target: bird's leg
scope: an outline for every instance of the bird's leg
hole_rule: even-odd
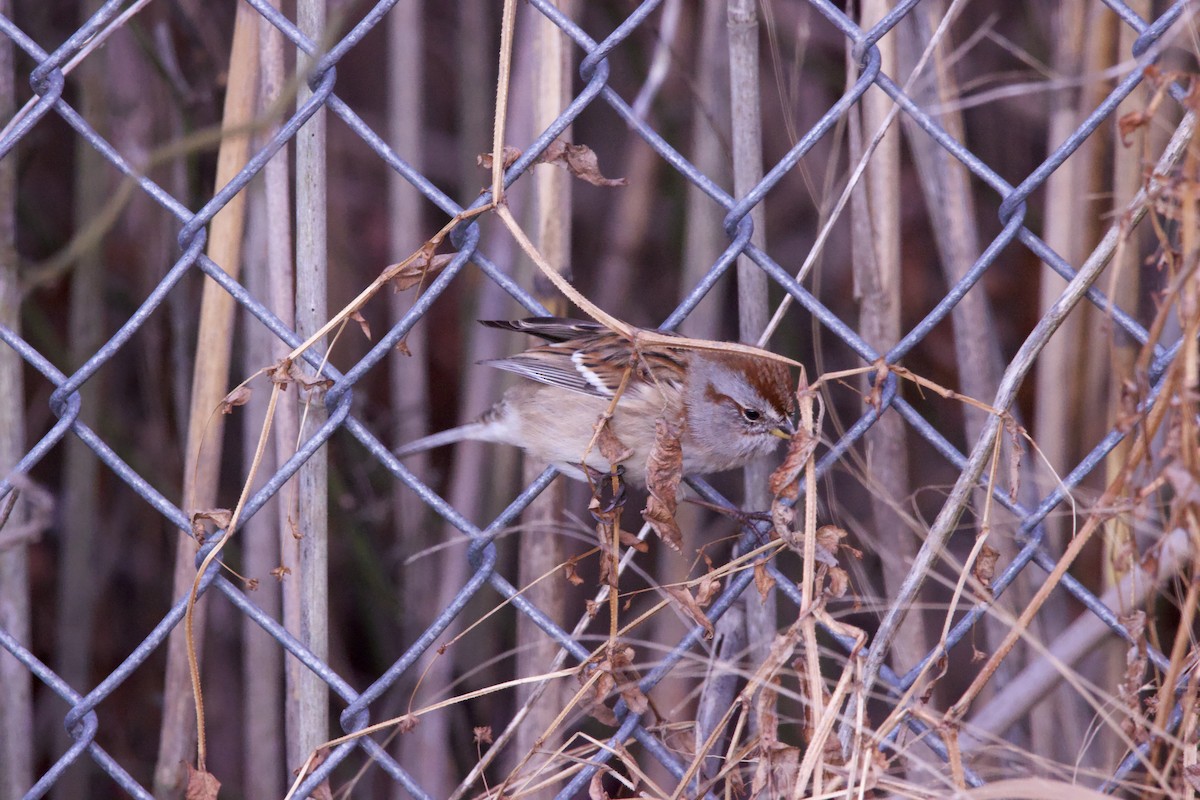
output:
[[[589,485],[593,488],[593,496],[597,499],[597,504],[592,511],[593,516],[599,518],[598,514],[609,518],[617,510],[623,508],[627,498],[626,485],[623,477],[625,472],[624,466],[618,464],[613,471],[598,470],[582,463],[579,467],[587,473]]]
[[[749,511],[737,508],[721,505],[690,497],[685,497],[684,501],[712,511],[734,520],[742,527],[751,527],[753,523],[761,522],[772,523],[771,511]]]

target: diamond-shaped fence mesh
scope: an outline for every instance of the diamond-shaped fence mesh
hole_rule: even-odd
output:
[[[1195,518],[1194,231],[1190,4],[894,2],[868,11],[821,1],[530,3],[518,11],[506,143],[520,149],[504,172],[510,206],[523,223],[553,201],[538,176],[568,174],[542,161],[558,141],[587,144],[624,188],[571,183],[572,269],[582,292],[618,318],[712,338],[732,338],[734,275],[765,274],[772,301],[793,304],[767,346],[808,363],[808,375],[859,370],[827,383],[816,463],[820,521],[845,528],[860,557],[824,538],[816,553],[773,545],[770,521],[684,510],[685,559],[652,542],[617,578],[622,647],[611,647],[606,592],[596,593],[588,499],[571,488],[546,536],[566,539],[569,570],[529,575],[530,508],[558,475],[552,468],[517,490],[515,462],[498,447],[401,463],[394,446],[487,408],[472,360],[519,347],[463,323],[471,316],[543,315],[556,302],[490,210],[453,226],[435,269],[383,309],[363,304],[362,321],[303,359],[329,383],[281,392],[310,402],[295,428],[267,433],[286,456],[263,461],[229,544],[198,582],[209,769],[225,782],[273,769],[278,783],[337,728],[304,738],[282,698],[315,675],[344,734],[404,716],[372,734],[334,742],[310,768],[296,797],[355,781],[352,793],[423,797],[524,792],[548,796],[811,796],[829,792],[939,796],[1033,773],[1117,793],[1135,786],[1165,795],[1195,784],[1195,691],[1188,636],[1197,597],[1187,589]],[[194,761],[191,687],[171,685],[167,640],[183,630],[189,599],[168,564],[180,538],[201,566],[230,520],[218,512],[197,518],[186,441],[193,358],[220,343],[196,343],[202,282],[238,304],[232,386],[302,344],[315,326],[281,309],[276,254],[295,220],[299,271],[328,257],[330,304],[339,308],[453,217],[492,203],[475,155],[490,150],[501,9],[498,4],[338,4],[318,36],[267,0],[248,0],[236,13],[263,65],[229,64],[233,8],[111,0],[82,15],[67,3],[7,10],[0,23],[11,56],[0,155],[6,218],[0,310],[2,435],[0,793],[148,797],[180,790],[163,738],[177,735]],[[277,586],[311,576],[251,569],[249,538],[311,540],[293,506],[312,458],[329,459],[329,600],[306,595],[282,613]],[[204,409],[204,447],[221,451],[218,506],[231,508],[256,447],[267,387],[244,409]],[[242,80],[284,99],[226,135],[250,143],[244,164],[225,165],[219,100]],[[270,188],[327,179],[328,244]],[[542,675],[553,710],[522,739],[501,737]],[[747,132],[736,112],[751,96],[765,156],[731,179]],[[721,581],[700,609],[666,588],[715,569]],[[290,748],[286,766],[257,761],[258,734],[244,714]],[[246,219],[242,250],[214,248],[219,214]],[[736,46],[749,29],[758,86],[739,85]],[[713,479],[688,491],[717,506],[740,485]],[[827,590],[805,599],[803,565],[814,559]],[[255,706],[258,675],[274,676],[275,705]],[[531,122],[547,81],[558,87],[553,113]],[[390,129],[418,110],[426,126],[411,140]],[[400,213],[413,241],[388,240]],[[554,83],[556,50],[572,71]],[[408,200],[386,199],[399,176]],[[273,57],[288,73],[264,78]]]

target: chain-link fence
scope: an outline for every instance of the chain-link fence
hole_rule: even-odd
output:
[[[1123,308],[1109,301],[1096,277],[1117,246],[1112,238],[1081,265],[1059,254],[1039,231],[1052,200],[1039,201],[1037,215],[1031,213],[1027,204],[1081,147],[1099,132],[1109,135],[1118,123],[1118,106],[1143,85],[1161,90],[1161,113],[1169,115],[1191,108],[1185,78],[1165,78],[1149,69],[1178,38],[1178,29],[1186,24],[1188,3],[1183,0],[1157,9],[1156,16],[1145,18],[1124,2],[1108,0],[1091,13],[1110,15],[1116,21],[1122,42],[1132,42],[1119,65],[1103,77],[1112,81],[1079,125],[1061,130],[1060,143],[1028,174],[1002,176],[981,156],[964,145],[964,132],[948,133],[946,101],[925,85],[905,84],[882,68],[881,44],[894,51],[901,26],[929,22],[930,5],[911,0],[897,3],[869,30],[838,4],[812,0],[803,5],[818,24],[840,33],[852,61],[846,86],[836,101],[822,108],[815,124],[794,133],[794,144],[765,171],[765,176],[750,190],[735,196],[690,161],[668,124],[657,126],[612,86],[611,74],[628,55],[621,47],[633,36],[666,29],[665,15],[679,13],[679,5],[661,0],[617,5],[612,25],[603,36],[591,35],[550,1],[531,0],[530,6],[559,28],[572,48],[578,68],[578,86],[556,119],[530,141],[515,142],[523,152],[507,169],[506,182],[516,187],[532,173],[539,158],[588,108],[605,107],[653,150],[657,159],[723,211],[727,248],[695,284],[686,287],[675,311],[661,325],[671,330],[680,325],[742,256],[746,256],[813,319],[814,330],[843,344],[858,360],[845,366],[896,365],[908,358],[915,348],[943,332],[954,314],[961,313],[963,298],[985,279],[1001,256],[1018,251],[1048,266],[1066,281],[1053,291],[1059,303],[1046,302],[1044,314],[1012,311],[1032,323],[1023,330],[1026,346],[1014,346],[996,396],[976,398],[1008,410],[1017,408],[1017,390],[1046,341],[1080,296],[1100,310],[1121,335],[1148,348],[1140,394],[1132,393],[1133,413],[1150,408],[1161,391],[1178,391],[1167,380],[1180,353],[1191,352],[1182,331],[1173,343],[1160,344],[1165,335],[1142,324],[1146,308]],[[302,338],[270,310],[261,290],[249,291],[206,253],[207,231],[215,216],[258,178],[281,147],[301,136],[315,113],[322,108],[372,152],[377,164],[400,174],[443,214],[442,222],[465,211],[450,193],[408,163],[406,153],[393,150],[387,137],[356,111],[353,103],[338,95],[344,90],[338,79],[338,66],[382,27],[397,2],[379,2],[337,40],[320,44],[302,33],[295,22],[265,0],[247,0],[254,12],[283,34],[298,52],[318,57],[306,79],[311,92],[227,184],[215,188],[198,212],[150,178],[131,154],[119,152],[68,99],[68,64],[80,53],[90,53],[95,37],[107,30],[124,10],[122,0],[108,0],[62,44],[39,41],[26,32],[20,15],[0,17],[3,33],[21,53],[16,68],[33,89],[34,103],[9,123],[0,142],[0,158],[14,159],[34,132],[56,119],[70,128],[75,146],[91,149],[135,185],[135,190],[174,217],[180,256],[150,290],[142,293],[121,328],[72,371],[63,369],[13,327],[0,326],[0,340],[20,357],[33,378],[28,395],[47,403],[55,419],[38,441],[20,453],[16,465],[8,464],[0,497],[10,497],[16,488],[28,499],[34,490],[27,477],[47,457],[62,450],[69,439],[78,439],[116,476],[175,529],[190,535],[193,529],[190,511],[156,488],[160,477],[152,458],[124,458],[108,442],[103,429],[84,421],[83,410],[89,401],[102,408],[122,401],[112,386],[104,394],[84,400],[86,384],[119,355],[151,316],[166,306],[182,280],[200,272],[218,284],[244,309],[290,348],[300,346]],[[932,147],[937,160],[949,154],[989,196],[980,205],[998,207],[999,229],[932,307],[906,321],[907,331],[885,348],[872,346],[848,320],[791,273],[804,254],[753,244],[752,211],[796,172],[798,164],[842,125],[861,112],[867,94],[880,91],[894,102],[907,139],[920,140],[920,147]],[[264,612],[242,585],[222,575],[217,563],[209,567],[199,585],[206,603],[221,597],[241,615],[255,623],[331,689],[342,729],[347,733],[357,732],[397,710],[379,702],[391,689],[418,680],[421,660],[448,630],[464,624],[466,610],[479,603],[507,602],[568,654],[568,668],[593,659],[593,645],[548,616],[518,588],[520,583],[497,554],[495,538],[514,524],[529,504],[552,482],[556,473],[548,470],[522,491],[484,527],[475,524],[391,455],[391,445],[380,439],[379,428],[354,409],[354,387],[390,356],[461,276],[473,274],[496,284],[532,314],[546,314],[545,306],[507,268],[489,257],[478,222],[466,220],[450,234],[456,254],[427,284],[399,321],[350,365],[338,370],[310,351],[303,357],[332,381],[323,396],[328,418],[304,438],[294,455],[256,489],[241,513],[245,521],[273,500],[301,466],[336,434],[349,437],[395,481],[469,539],[463,583],[454,587],[452,602],[424,621],[424,632],[403,643],[403,655],[365,687],[353,685],[331,665],[346,662],[342,656],[318,657],[272,614]],[[1042,486],[995,487],[995,465],[985,444],[996,442],[1008,417],[993,416],[996,427],[974,429],[980,438],[966,441],[967,448],[953,442],[912,391],[902,390],[904,375],[894,372],[881,374],[874,402],[837,434],[819,454],[817,469],[821,475],[833,475],[851,456],[880,419],[901,419],[908,436],[925,441],[924,452],[949,469],[947,474],[968,476],[945,503],[947,508],[991,485],[991,502],[1011,513],[1015,545],[992,576],[981,577],[999,598],[1023,576],[1035,589],[1046,584],[1055,596],[1071,596],[1085,617],[1100,621],[1118,637],[1143,648],[1152,668],[1167,674],[1187,700],[1190,677],[1177,671],[1180,660],[1145,642],[1110,596],[1099,597],[1098,584],[1057,568],[1070,539],[1047,538],[1046,521],[1070,508],[1075,490],[1102,470],[1137,427],[1120,419],[1048,489]],[[70,734],[70,746],[53,754],[52,764],[38,771],[27,796],[45,796],[72,764],[90,758],[126,793],[140,798],[153,796],[118,752],[128,748],[116,737],[103,746],[105,725],[119,725],[115,717],[96,713],[135,673],[160,670],[168,636],[183,623],[189,598],[180,595],[135,648],[121,655],[119,664],[93,685],[71,685],[46,663],[53,659],[34,652],[29,641],[0,625],[0,644],[39,684],[38,697],[50,690],[70,707],[62,721]],[[941,644],[901,675],[882,663],[888,652],[870,648],[865,681],[870,684],[873,669],[879,668],[878,697],[871,716],[878,718],[895,711],[901,724],[893,725],[887,737],[873,744],[889,756],[920,742],[948,764],[970,786],[983,786],[996,771],[982,770],[969,758],[965,761],[957,739],[949,741],[928,710],[928,700],[910,692],[949,659],[957,663],[968,649],[991,649],[980,640],[980,626],[994,606],[991,602],[978,602],[954,616]],[[575,754],[576,765],[554,788],[560,797],[582,796],[611,761],[628,759],[633,747],[642,763],[655,762],[659,771],[685,783],[687,796],[704,791],[687,755],[659,725],[651,724],[645,709],[630,709],[627,696],[614,704],[615,728],[606,728],[592,747]],[[360,737],[335,745],[301,785],[297,796],[309,796],[341,765],[356,754],[371,762],[413,797],[429,797],[421,764],[405,763],[377,737]],[[805,606],[797,576],[786,561],[768,560],[761,570],[734,572],[704,612],[715,623],[744,597],[755,597],[758,580],[769,574],[786,619]],[[1184,744],[1192,727],[1183,704],[1163,712],[1164,726],[1157,737],[1131,738],[1118,768],[1097,784],[1110,792],[1152,763],[1151,751],[1186,722]],[[695,623],[663,652],[640,678],[638,689],[647,694],[704,649],[706,626]],[[738,553],[754,550],[763,532],[751,522],[743,533]],[[726,503],[711,487],[697,480],[695,490],[712,502]],[[1176,139],[1151,154],[1150,160],[1181,151]],[[959,517],[948,512],[931,525],[949,531]],[[198,566],[220,539],[212,536],[201,548],[195,562]],[[1001,675],[1010,682],[1039,680],[1031,673]],[[853,642],[836,635],[825,644],[852,648]],[[957,14],[959,3],[936,7],[936,14]],[[486,193],[469,201],[476,208],[490,203],[491,195]],[[986,319],[956,319],[954,325],[986,325]],[[24,546],[23,539],[7,545],[6,558]],[[493,53],[495,42],[471,45]],[[221,733],[210,720],[210,736],[220,739]],[[1021,119],[1007,119],[996,124],[1019,126]],[[1179,124],[1179,130],[1190,131],[1189,117]],[[1187,493],[1183,482],[1173,484],[1176,492]],[[1027,607],[1037,610],[1045,598],[1041,598]],[[978,505],[988,504],[983,494],[976,496]],[[358,14],[358,6],[351,6],[346,13]],[[61,504],[71,504],[71,497],[61,497]],[[20,735],[6,729],[2,736]],[[836,658],[846,660],[844,648]],[[919,192],[912,185],[903,191]]]

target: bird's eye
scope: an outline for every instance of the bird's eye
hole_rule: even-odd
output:
[[[744,419],[750,422],[757,422],[762,416],[761,412],[753,408],[742,408],[742,414]]]

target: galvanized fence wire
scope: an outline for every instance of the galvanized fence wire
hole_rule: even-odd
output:
[[[1144,20],[1119,0],[1105,2],[1138,35],[1127,74],[1096,109],[1039,167],[1014,187],[939,126],[937,119],[880,70],[881,59],[875,44],[912,10],[918,0],[901,2],[873,28],[864,31],[831,2],[809,0],[809,4],[853,43],[859,77],[747,195],[734,198],[688,161],[607,83],[614,50],[656,11],[662,0],[643,2],[602,41],[596,41],[546,0],[530,2],[579,48],[582,89],[557,119],[529,144],[506,172],[506,185],[520,179],[554,140],[592,103],[604,103],[672,167],[724,209],[729,247],[663,324],[675,328],[743,253],[866,364],[899,361],[948,315],[1006,248],[1021,244],[1069,282],[1076,270],[1025,225],[1026,200],[1102,123],[1111,123],[1117,104],[1144,81],[1144,67],[1156,59],[1158,43],[1185,12],[1186,0],[1178,0],[1156,19]],[[751,211],[873,85],[884,91],[915,124],[1000,197],[1001,232],[942,300],[887,353],[878,353],[765,252],[751,244]],[[86,444],[111,471],[182,533],[191,531],[187,512],[162,495],[80,419],[80,387],[121,350],[184,275],[197,269],[217,282],[247,311],[291,347],[301,339],[204,253],[207,224],[321,108],[327,109],[446,215],[455,215],[464,209],[400,156],[335,93],[338,62],[383,20],[396,1],[378,3],[324,54],[286,17],[262,0],[246,0],[301,52],[317,58],[307,81],[313,93],[236,176],[195,213],[145,175],[112,146],[64,99],[64,65],[122,11],[122,0],[109,0],[65,42],[49,53],[9,19],[0,17],[0,30],[37,65],[27,75],[38,102],[0,138],[0,157],[6,157],[47,114],[57,114],[94,150],[179,221],[178,243],[182,254],[133,315],[75,372],[66,375],[11,329],[0,327],[0,339],[55,387],[49,405],[58,422],[24,456],[0,486],[0,499],[13,490],[14,482],[72,434]],[[354,384],[388,355],[456,277],[471,265],[534,314],[546,309],[481,251],[477,225],[465,222],[451,236],[458,253],[395,326],[345,375],[307,354],[305,358],[334,382],[324,397],[330,416],[250,499],[242,519],[250,519],[335,432],[344,430],[393,476],[471,540],[469,580],[397,662],[366,689],[358,691],[260,609],[213,564],[202,579],[202,593],[218,592],[323,680],[345,704],[340,723],[347,733],[367,727],[372,704],[405,674],[485,586],[511,604],[581,663],[591,650],[555,624],[496,570],[497,552],[492,541],[556,476],[548,469],[485,528],[475,526],[401,464],[367,426],[350,413]],[[134,798],[152,797],[96,740],[100,724],[95,708],[150,657],[184,616],[187,597],[181,597],[134,651],[100,683],[86,692],[68,685],[22,643],[0,628],[0,645],[71,706],[64,721],[75,742],[30,789],[28,797],[43,797],[66,767],[85,754]],[[996,491],[995,498],[1020,518],[1023,547],[992,584],[997,597],[1031,564],[1048,573],[1057,559],[1045,546],[1042,522],[1125,436],[1115,429],[1033,508]],[[968,459],[898,394],[895,374],[887,377],[879,406],[862,415],[819,460],[822,474],[839,462],[883,413],[895,413],[957,469]],[[419,778],[368,736],[338,746],[299,789],[305,796],[359,747],[414,797],[428,798]],[[632,737],[677,777],[687,767],[621,700],[615,708],[621,725],[609,741],[617,743]],[[697,647],[704,630],[697,625],[641,679],[641,689],[648,692]],[[1060,585],[1120,637],[1131,639],[1115,612],[1069,574]],[[1094,287],[1086,295],[1134,341],[1145,345],[1150,335]],[[752,572],[740,571],[707,612],[715,621],[752,585]],[[560,793],[563,798],[578,796],[613,750],[598,750]],[[938,649],[904,675],[882,671],[883,688],[897,696],[909,687]],[[982,603],[964,612],[949,635],[948,648],[964,638],[987,610]],[[770,563],[781,595],[799,607],[802,599],[794,579]],[[947,749],[935,733],[911,716],[906,723],[944,757]],[[1178,349],[1158,347],[1151,377],[1156,385]],[[1129,756],[1109,782],[1111,786],[1137,767],[1149,744]],[[214,537],[198,552],[197,566],[220,538]],[[702,481],[695,487],[709,499],[722,500]],[[1160,666],[1168,659],[1152,649],[1149,657]],[[983,780],[968,770],[967,779],[976,786]],[[491,200],[486,194],[474,200],[474,208]]]

